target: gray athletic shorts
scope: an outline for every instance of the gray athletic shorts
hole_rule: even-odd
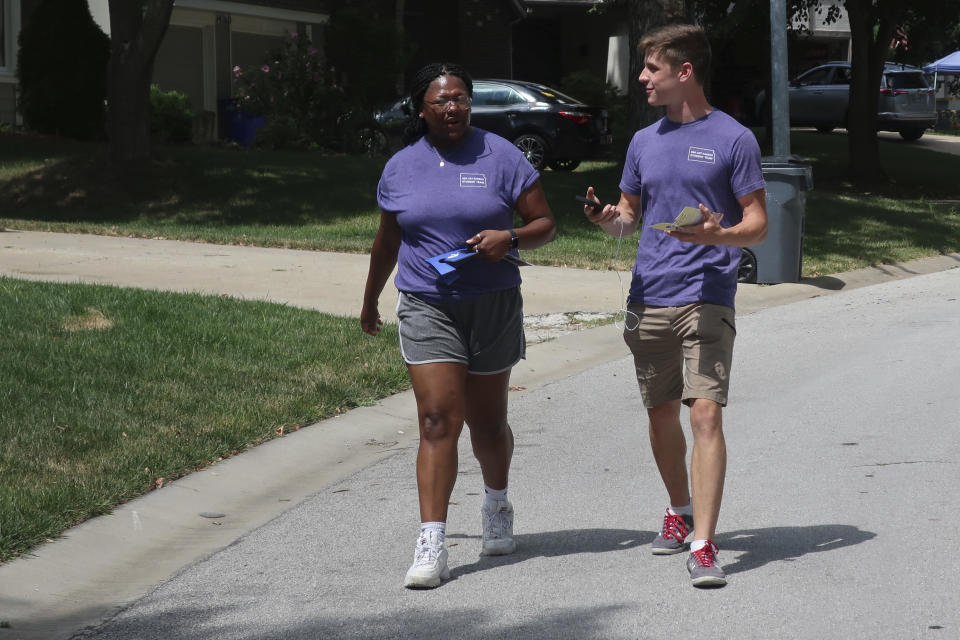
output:
[[[405,362],[410,365],[446,362],[466,363],[469,373],[487,375],[500,373],[508,370],[525,357],[526,342],[523,327],[522,298],[518,287],[486,294],[472,301],[441,305],[431,304],[410,293],[401,292],[397,306],[400,348]]]

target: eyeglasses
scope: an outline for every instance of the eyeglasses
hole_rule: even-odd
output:
[[[469,107],[472,102],[472,98],[464,95],[445,100],[427,101],[427,103],[438,109],[444,110],[452,104],[458,107]]]

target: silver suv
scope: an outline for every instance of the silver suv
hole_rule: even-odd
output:
[[[925,129],[935,126],[936,118],[934,90],[928,86],[923,72],[920,68],[886,62],[881,82],[880,95],[878,100],[877,129],[884,131],[897,131],[904,140],[918,140],[923,134]],[[850,64],[845,62],[830,62],[806,71],[789,83],[790,126],[812,126],[823,133],[838,127],[846,128],[851,74]]]

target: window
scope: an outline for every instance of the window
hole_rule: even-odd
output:
[[[482,106],[505,105],[518,104],[527,102],[515,90],[503,85],[499,85],[475,84],[473,94],[473,102],[474,106]]]
[[[834,77],[831,84],[844,85],[849,85],[851,81],[851,72],[849,67],[837,67],[835,70]]]
[[[824,67],[826,68],[816,69],[797,79],[800,85],[823,85],[827,84],[832,71],[831,67]]]
[[[923,74],[919,73],[894,73],[886,74],[886,87],[892,89],[923,89],[927,87]]]

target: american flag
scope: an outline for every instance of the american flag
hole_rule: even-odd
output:
[[[889,47],[895,49],[902,46],[905,52],[908,50],[908,37],[904,30],[899,26],[897,26]]]

